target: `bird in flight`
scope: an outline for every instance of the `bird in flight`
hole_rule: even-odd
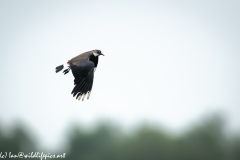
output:
[[[98,59],[100,55],[103,55],[104,56],[101,51],[96,49],[96,50],[89,51],[81,54],[75,57],[68,61],[64,64],[56,67],[56,73],[57,73],[63,69],[64,76],[66,74],[71,70],[74,77],[74,85],[75,85],[71,93],[72,93],[74,98],[76,95],[76,99],[81,100],[82,98],[82,102],[87,94],[87,99],[89,99],[93,84],[94,74],[94,73],[96,70],[98,63]]]

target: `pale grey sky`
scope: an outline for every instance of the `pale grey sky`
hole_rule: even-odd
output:
[[[4,125],[9,125],[17,119],[23,120],[41,139],[43,146],[55,146],[66,128],[74,121],[87,125],[95,124],[98,119],[107,119],[115,121],[128,128],[146,120],[155,123],[159,123],[170,129],[178,130],[190,124],[204,114],[216,111],[224,112],[229,119],[229,125],[233,128],[239,128],[240,98],[240,63],[240,49],[239,45],[240,39],[240,1],[179,1],[175,0],[165,1],[83,1],[43,0],[39,1],[23,0],[0,0],[0,52],[2,57],[0,74],[1,96],[0,107],[1,105],[0,119]],[[76,101],[70,94],[73,87],[73,78],[71,74],[66,75],[54,73],[55,67],[65,62],[78,54],[93,49],[101,49],[105,56],[100,58],[99,65],[95,75],[93,88],[90,100],[82,102]]]

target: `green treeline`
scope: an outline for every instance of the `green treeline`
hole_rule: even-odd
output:
[[[148,125],[142,125],[135,130],[129,133],[122,133],[118,127],[106,123],[99,125],[94,130],[87,130],[80,127],[76,126],[71,129],[66,137],[68,144],[64,152],[59,149],[59,153],[65,152],[66,154],[64,159],[69,160],[240,160],[240,135],[231,135],[226,133],[223,121],[220,117],[217,116],[213,117],[203,121],[202,122],[191,127],[186,131],[180,134],[170,134],[166,131],[162,129]],[[16,127],[12,129],[11,133],[7,134],[3,133],[3,129],[1,126],[0,133],[0,153],[9,152],[13,153],[26,152],[26,153],[36,151],[41,152],[37,147],[37,141],[32,138],[27,130],[22,127]],[[5,159],[14,159],[6,157]]]

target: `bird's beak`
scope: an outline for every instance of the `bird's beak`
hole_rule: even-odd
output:
[[[105,55],[101,53],[98,55],[102,55],[105,56]]]

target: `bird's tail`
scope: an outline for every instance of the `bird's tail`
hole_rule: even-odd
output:
[[[63,69],[64,67],[64,65],[59,65],[61,66],[57,66],[56,69],[56,73],[57,73]]]
[[[63,69],[64,69],[64,65],[59,65],[61,66],[57,66],[56,69],[56,73],[57,73]],[[64,75],[68,73],[70,71],[70,67],[68,65],[67,68],[64,70],[63,71]]]

